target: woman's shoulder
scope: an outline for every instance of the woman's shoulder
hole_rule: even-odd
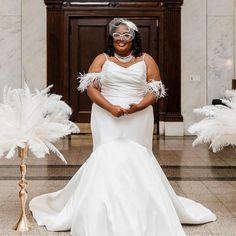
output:
[[[100,54],[98,54],[94,59],[92,65],[96,65],[101,67],[99,68],[101,68],[103,64],[104,64],[107,59],[106,54],[102,53]]]
[[[102,54],[98,54],[94,59],[91,65],[90,66],[89,71],[92,72],[90,71],[96,72],[100,72],[102,69],[102,67],[106,60],[106,58],[104,54],[105,53],[100,53]]]
[[[156,61],[154,59],[151,55],[147,53],[143,53],[142,58],[143,56],[143,59],[147,66],[155,64],[156,66]]]
[[[102,54],[98,54],[95,58],[94,61],[100,62],[103,63],[107,60],[107,55],[104,53],[100,53]]]
[[[144,60],[149,60],[147,61],[154,60],[152,56],[149,54],[145,52],[143,52],[141,58],[142,56]]]

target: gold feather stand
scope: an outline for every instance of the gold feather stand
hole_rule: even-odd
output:
[[[20,189],[19,195],[21,207],[21,213],[20,218],[17,223],[14,227],[15,230],[19,232],[25,232],[31,230],[31,226],[27,218],[25,208],[28,194],[26,189],[27,183],[25,178],[27,169],[26,164],[26,162],[25,158],[27,157],[28,147],[27,148],[26,144],[24,148],[18,147],[18,155],[21,160],[20,169],[21,175],[21,179],[19,183]]]

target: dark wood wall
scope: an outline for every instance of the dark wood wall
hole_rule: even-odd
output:
[[[157,20],[159,29],[157,37],[158,51],[150,52],[158,62],[161,73],[162,79],[168,89],[168,95],[165,99],[161,99],[159,103],[158,116],[160,121],[183,121],[181,113],[181,27],[181,6],[184,0],[150,0],[146,1],[142,0],[136,1],[117,0],[113,1],[97,1],[93,0],[89,1],[59,0],[44,0],[47,7],[47,84],[54,84],[53,92],[62,94],[64,99],[69,105],[78,106],[78,104],[73,104],[71,97],[71,76],[73,73],[71,70],[73,62],[70,55],[71,41],[71,21],[74,19],[79,19],[81,20],[91,18],[106,19],[116,17],[124,17],[135,20]]]

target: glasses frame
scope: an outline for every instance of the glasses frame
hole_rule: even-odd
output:
[[[134,38],[134,36],[130,33],[126,32],[128,33],[119,34],[121,33],[116,32],[112,33],[112,35],[113,39],[118,40],[128,41],[128,42],[133,40]],[[124,35],[130,35],[130,39],[128,39],[128,40],[124,38]],[[118,37],[114,37],[115,33],[116,34],[120,35]]]

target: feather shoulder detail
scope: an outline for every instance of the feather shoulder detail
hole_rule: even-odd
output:
[[[88,86],[93,85],[96,87],[102,88],[101,87],[101,80],[103,77],[103,76],[102,72],[92,72],[94,73],[90,72],[92,73],[86,73],[84,74],[80,73],[78,77],[80,85],[79,83],[79,85],[78,89],[80,92],[84,92],[88,87]]]
[[[146,93],[155,93],[157,99],[163,97],[165,97],[167,95],[165,87],[161,80],[152,80],[148,82],[147,81],[146,88]]]

